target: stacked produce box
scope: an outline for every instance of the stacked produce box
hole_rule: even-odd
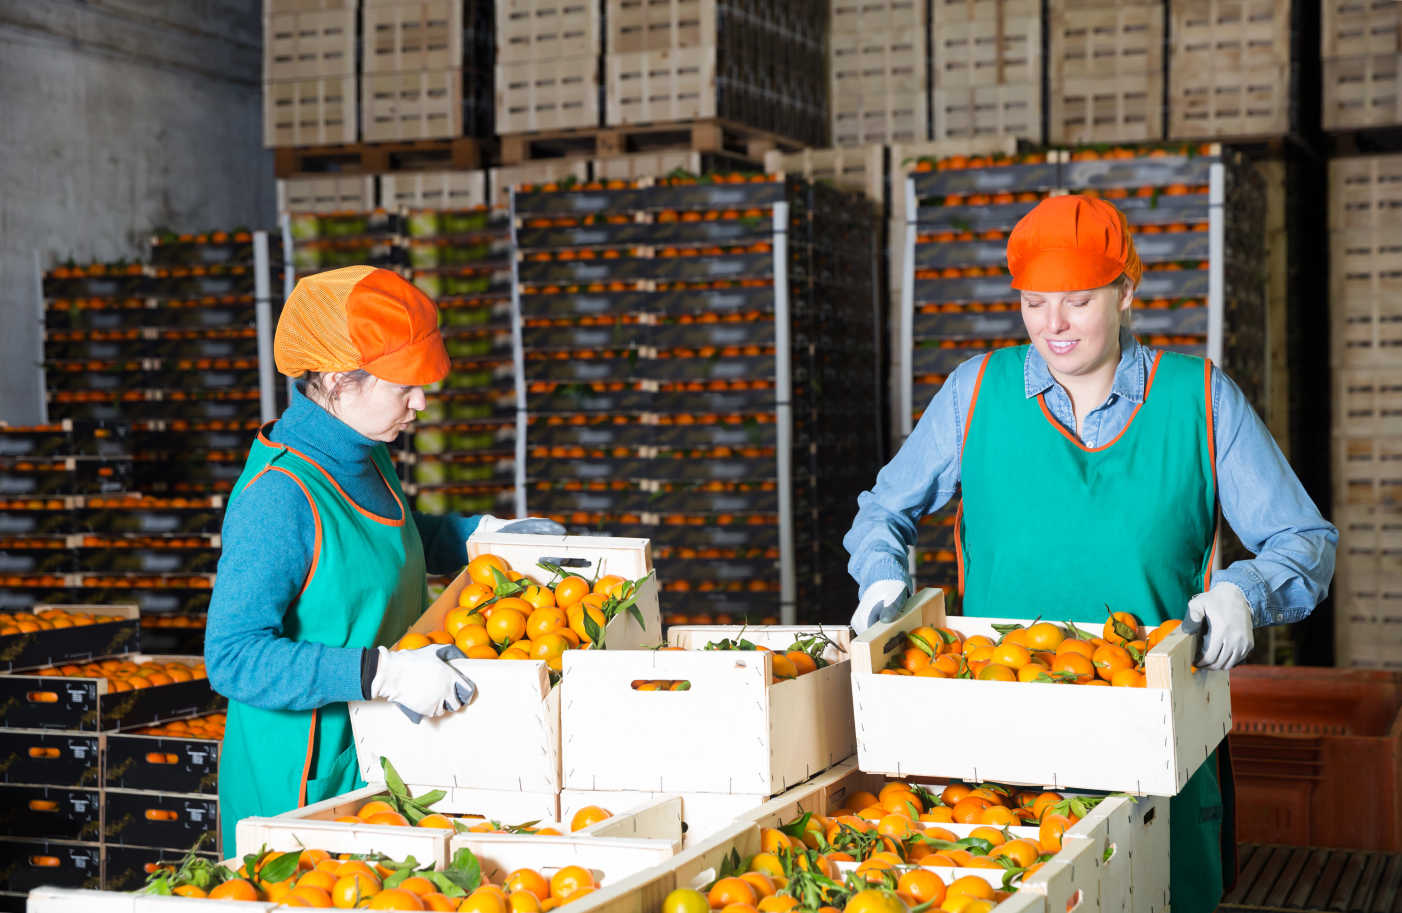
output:
[[[1275,0],[1249,0],[1243,3],[1226,0],[1176,0],[1169,4],[1172,46],[1169,50],[1169,136],[1175,138],[1232,138],[1282,136],[1290,130],[1292,74],[1290,48],[1292,3]]]
[[[1031,0],[934,0],[932,8],[932,121],[934,138],[1008,135],[1037,142],[1042,139],[1042,110],[1043,36],[1040,4]]]
[[[496,13],[495,102],[495,127],[498,133],[510,134],[597,126],[600,122],[598,70],[602,39],[599,4],[593,0],[509,0]]]
[[[1402,373],[1397,355],[1402,348],[1402,317],[1393,280],[1399,266],[1395,238],[1399,227],[1398,188],[1402,183],[1402,155],[1338,159],[1330,163],[1330,330],[1333,377],[1333,517],[1340,534],[1335,580],[1336,656],[1340,665],[1398,668],[1402,625],[1402,482],[1396,468],[1402,458]]]
[[[136,652],[140,634],[136,605],[36,605],[29,611],[7,612],[0,619],[0,654],[7,658],[0,676],[0,698],[7,708],[0,739],[0,850],[7,863],[0,869],[0,909],[23,909],[25,893],[41,885],[129,889],[144,881],[144,868],[163,857],[177,860],[196,845],[211,858],[218,855],[217,764],[223,723],[222,702],[209,688],[199,656],[151,656]]]
[[[265,147],[304,146],[355,142],[358,136],[358,98],[356,90],[358,9],[356,0],[264,0],[263,134]]]
[[[1164,138],[1164,0],[1136,0],[1127,4],[1095,0],[1050,0],[1047,80],[1049,96],[1048,143],[1106,143],[1152,141]]]
[[[901,346],[895,359],[911,366],[896,389],[902,437],[909,432],[953,368],[974,355],[1027,341],[1016,293],[1010,288],[1006,267],[1006,238],[1016,223],[1042,199],[1054,193],[1071,192],[1102,196],[1126,212],[1147,270],[1138,291],[1132,329],[1145,344],[1209,357],[1229,371],[1259,412],[1264,396],[1263,192],[1258,176],[1236,155],[1219,147],[1171,147],[1059,150],[1008,156],[962,158],[924,163],[909,177],[906,194],[912,218],[893,242],[904,245],[899,257],[906,266],[900,281]],[[957,578],[953,537],[955,502],[923,520],[917,547],[917,575],[926,583],[952,585]]]
[[[926,45],[929,17],[926,0],[892,0],[880,3],[834,0],[829,4],[829,100],[832,144],[840,147],[859,146],[875,143],[907,143],[927,140],[930,135],[929,93],[930,69]]]
[[[1321,51],[1323,59],[1323,125],[1326,130],[1353,130],[1362,128],[1402,124],[1402,9],[1388,0],[1325,0],[1322,8]]]
[[[858,199],[815,184],[738,176],[595,185],[557,192],[522,187],[515,196],[516,299],[523,326],[526,509],[555,517],[575,529],[652,539],[669,612],[685,617],[838,616],[851,602],[831,531],[838,516],[851,516],[856,492],[874,476],[874,454],[849,427],[869,427],[872,404],[878,401],[875,373],[854,380],[851,366],[869,362],[875,349],[872,293],[871,209]]]

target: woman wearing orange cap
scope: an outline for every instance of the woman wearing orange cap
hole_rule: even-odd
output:
[[[1208,360],[1144,347],[1129,332],[1132,300],[1143,269],[1123,214],[1107,201],[1076,195],[1046,199],[1019,222],[1008,239],[1007,260],[1031,343],[972,358],[951,373],[900,450],[859,500],[859,511],[844,541],[862,597],[852,621],[856,629],[896,617],[910,587],[907,556],[920,518],[962,493],[956,533],[964,614],[988,617],[1046,617],[1090,624],[1104,622],[1106,604],[1154,624],[1182,616],[1186,632],[1202,634],[1200,666],[1224,670],[1244,660],[1254,644],[1254,626],[1293,622],[1307,615],[1326,593],[1333,571],[1337,530],[1323,519],[1238,387]],[[1205,763],[1171,804],[1171,905],[1176,913],[1209,913],[1220,901],[1231,837],[1214,763]],[[1212,573],[1217,510],[1255,556]]]
[[[351,790],[359,782],[359,766],[351,737],[347,701],[370,699],[394,700],[414,719],[456,710],[472,698],[474,685],[446,661],[462,654],[450,645],[392,652],[386,649],[427,608],[426,573],[453,573],[466,563],[465,540],[480,526],[516,532],[564,532],[549,520],[502,521],[492,517],[429,517],[411,512],[386,448],[425,406],[424,386],[444,380],[450,370],[434,304],[416,288],[390,271],[356,265],[303,278],[288,299],[277,327],[273,352],[280,372],[299,379],[285,414],[260,430],[229,500],[222,532],[223,549],[210,605],[205,650],[210,684],[231,699],[218,779],[225,853],[234,853],[234,828],[242,817],[275,814]]]

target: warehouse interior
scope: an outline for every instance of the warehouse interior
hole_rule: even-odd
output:
[[[803,913],[723,889],[727,851],[748,863],[803,813],[864,815],[902,776],[924,814],[956,808],[966,789],[1009,783],[1001,841],[1017,839],[1023,790],[1109,795],[1066,813],[1103,858],[1075,863],[1031,838],[1049,872],[992,885],[965,913],[1061,904],[1156,913],[1169,904],[1168,800],[1213,761],[1227,801],[1219,827],[1237,855],[1212,910],[1402,910],[1402,306],[1395,301],[1402,159],[1402,3],[1395,0],[54,0],[0,3],[0,607],[0,910],[139,909],[180,885],[251,882],[248,900],[280,909],[313,860],[265,884],[252,873],[190,874],[265,848],[384,853],[374,887],[391,904],[388,858],[438,864],[410,910],[467,902],[452,851],[471,846],[488,881],[578,863],[593,872],[589,892],[523,900],[499,913],[539,913],[563,902],[637,913]],[[1151,348],[1212,360],[1239,389],[1338,541],[1326,592],[1291,624],[1256,623],[1246,664],[1204,677],[1185,638],[1182,668],[1132,653],[1147,695],[1163,692],[1168,758],[1136,746],[1164,735],[1148,724],[1104,750],[1110,762],[997,764],[917,731],[883,742],[897,706],[966,700],[882,679],[874,665],[936,666],[908,623],[868,659],[845,536],[868,492],[962,362],[1029,342],[1010,268],[1011,233],[1038,204],[1074,193],[1118,208],[1144,263],[1129,329]],[[506,557],[508,576],[455,567],[427,574],[427,600],[470,610],[472,586],[534,618],[537,596],[561,611],[565,658],[526,652],[546,637],[482,625],[490,658],[527,659],[515,687],[540,694],[545,730],[444,767],[438,743],[375,697],[373,664],[345,725],[359,748],[358,791],[232,830],[219,751],[232,696],[205,679],[206,641],[226,545],[225,516],[261,426],[308,402],[274,364],[274,328],[301,279],[357,265],[396,275],[434,306],[450,369],[387,451],[398,506],[431,516],[549,519],[574,543],[647,543],[589,574],[604,614],[618,657],[654,648],[746,650],[760,695],[763,759],[744,755],[609,762],[644,732],[673,735],[631,692],[693,689],[703,667],[639,667],[616,705],[584,689],[609,685],[601,625],[568,616],[554,557]],[[911,521],[904,606],[939,604],[964,655],[981,627],[962,628],[966,521],[960,497]],[[429,602],[420,623],[376,641],[393,652],[466,642]],[[1142,715],[1113,687],[1105,705],[1047,697],[974,709]],[[1211,562],[1219,570],[1257,555],[1232,532],[1219,501]],[[357,810],[387,790],[388,812],[415,826],[436,810],[448,823],[393,832]],[[534,859],[522,842],[542,825],[564,829],[559,852]],[[898,888],[895,869],[886,906],[849,913],[900,913],[929,899]],[[1024,626],[1083,624],[1027,606],[1005,616]],[[1091,644],[1160,643],[1153,628],[1115,640],[1113,622]],[[467,713],[520,714],[486,702],[485,670]],[[777,672],[795,647],[821,675]],[[1115,828],[1148,869],[1114,861]],[[476,811],[505,834],[464,835]],[[706,907],[688,908],[671,894],[699,887]],[[1095,633],[1111,607],[1091,593]],[[786,723],[776,688],[795,692]]]

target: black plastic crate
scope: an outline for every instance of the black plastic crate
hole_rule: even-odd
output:
[[[137,846],[125,846],[108,843],[102,847],[103,863],[103,889],[109,891],[135,892],[144,886],[148,877],[160,867],[167,866],[177,869],[184,857],[185,851]],[[202,852],[195,855],[214,863],[222,861],[220,854],[213,852]],[[206,841],[206,847],[214,846],[214,842]]]
[[[167,793],[217,795],[220,740],[114,733],[107,736],[103,783],[109,789],[157,791]]]
[[[0,832],[9,837],[47,838],[60,840],[97,841],[101,839],[102,794],[100,790],[67,787],[0,785]]]
[[[0,891],[19,892],[20,904],[10,909],[24,910],[24,895],[37,888],[45,886],[64,888],[99,889],[102,885],[102,848],[98,842],[81,843],[52,840],[7,840],[0,843]]]
[[[201,679],[121,692],[104,692],[102,680],[94,678],[43,676],[19,673],[0,676],[0,704],[7,725],[18,728],[57,729],[89,732],[118,730],[214,712],[225,707],[225,700],[210,689],[207,680]],[[136,653],[129,658],[138,661],[146,657]],[[185,657],[192,663],[200,661],[200,657]]]
[[[0,783],[100,788],[102,784],[102,735],[89,733],[34,730],[0,729]]]
[[[217,798],[211,796],[175,795],[164,792],[131,791],[107,789],[102,794],[104,804],[102,829],[105,843],[188,851],[200,843],[205,846],[217,846],[219,838],[219,811]]]
[[[135,652],[139,644],[139,607],[128,600],[126,605],[110,604],[96,605],[67,603],[56,605],[39,604],[32,607],[35,612],[48,608],[61,608],[68,611],[92,614],[102,620],[94,624],[0,635],[0,672],[10,672],[58,664],[81,662]]]

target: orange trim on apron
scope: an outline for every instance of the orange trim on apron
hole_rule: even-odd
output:
[[[962,597],[964,590],[964,580],[965,574],[961,534],[960,529],[962,517],[963,505],[961,496],[959,505],[956,511],[954,530],[957,572],[957,592]],[[962,457],[963,449],[966,444],[974,413],[984,373],[992,353],[988,353],[984,357],[978,373],[973,391],[961,441],[960,459],[962,465]]]
[[[299,789],[298,808],[306,807],[307,788],[316,742],[316,737],[319,709],[313,709],[309,731],[307,751],[304,762],[304,768]]]
[[[315,467],[348,503],[365,517],[379,523],[390,526],[402,526],[407,518],[407,513],[404,503],[385,477],[377,462],[372,461],[378,473],[397,504],[400,514],[398,519],[383,517],[364,508],[351,498],[329,472],[316,461],[303,452],[280,443],[273,442],[264,435],[268,425],[258,432],[258,440],[271,448],[280,449],[292,453]]]
[[[314,500],[306,486],[295,474],[283,468],[270,465],[265,467],[254,476],[245,486],[245,490],[265,474],[270,471],[276,471],[293,480],[303,492],[307,499],[313,516],[315,535],[314,533],[313,555],[299,595],[305,592],[311,581],[316,569],[321,552],[322,540],[322,525],[320,516]]]
[[[1215,462],[1215,418],[1213,408],[1212,385],[1212,362],[1205,358],[1205,380],[1206,440],[1211,468],[1214,494],[1214,528],[1213,539],[1204,574],[1203,592],[1210,589],[1212,573],[1220,537],[1220,519],[1221,515],[1220,504],[1217,497],[1217,480]]]
[[[1125,426],[1114,439],[1098,447],[1093,448],[1088,447],[1056,420],[1047,407],[1045,401],[1045,394],[1039,394],[1037,398],[1044,416],[1051,425],[1070,441],[1085,452],[1097,452],[1107,449],[1112,446],[1119,440],[1132,424],[1138,412],[1148,399],[1162,354],[1157,353],[1146,384],[1142,400],[1135,408]]]

